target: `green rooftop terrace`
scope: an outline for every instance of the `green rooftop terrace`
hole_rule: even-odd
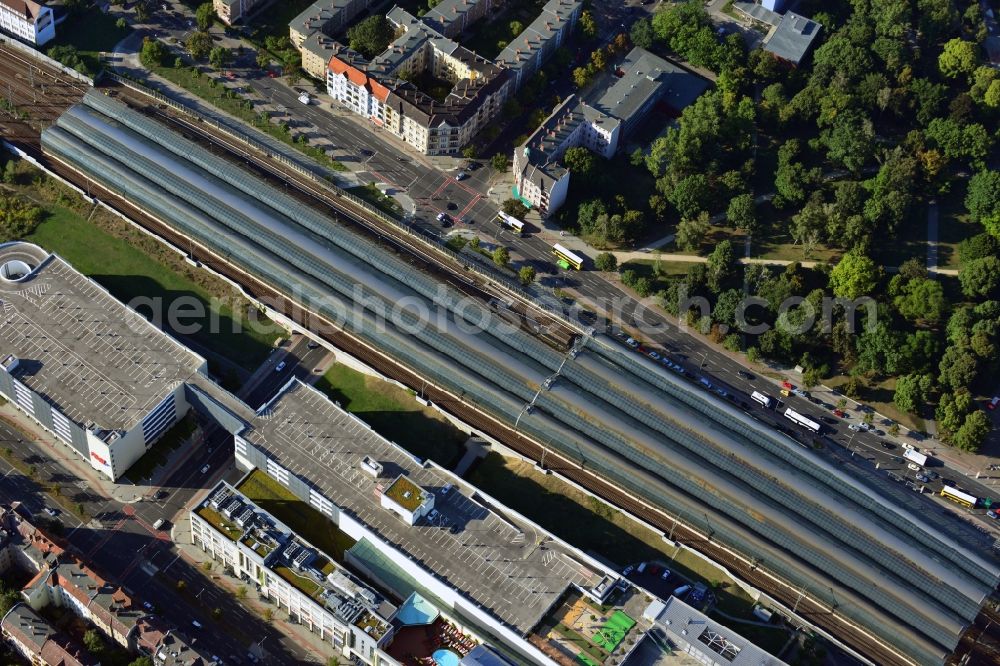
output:
[[[209,506],[202,506],[196,510],[196,513],[218,531],[234,542],[239,540],[244,531]]]

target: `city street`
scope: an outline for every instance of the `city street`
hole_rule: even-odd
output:
[[[297,642],[249,611],[214,581],[224,575],[217,566],[211,573],[199,568],[170,541],[174,528],[187,532],[186,506],[200,491],[224,476],[234,482],[240,475],[233,465],[231,438],[221,433],[204,444],[159,487],[147,489],[133,501],[118,501],[95,491],[96,484],[81,474],[89,468],[70,451],[37,443],[5,422],[0,420],[0,446],[12,449],[15,455],[35,469],[34,479],[22,475],[8,462],[0,458],[0,503],[22,502],[36,517],[60,522],[63,539],[76,552],[101,575],[124,586],[128,593],[153,604],[155,611],[195,641],[212,646],[206,649],[231,663],[244,663],[247,651],[274,659],[274,663],[315,662],[315,658]],[[79,504],[90,521],[82,524],[77,515],[56,503],[41,484],[56,484],[71,506]],[[167,521],[160,531],[151,527],[159,518]],[[218,621],[211,616],[216,607],[223,611]],[[207,463],[213,471],[201,475],[200,468]],[[200,631],[190,623],[196,619],[204,626]],[[43,509],[48,508],[57,514],[50,518]],[[178,590],[177,580],[184,580],[184,590]]]

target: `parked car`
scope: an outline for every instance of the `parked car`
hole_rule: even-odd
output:
[[[849,424],[849,429],[852,431],[857,432],[861,430],[861,428],[860,424],[856,424],[852,423],[853,424]]]
[[[652,350],[647,353],[648,357],[654,360],[658,360],[660,359],[660,355],[655,351]]]
[[[634,349],[638,347],[639,346],[639,342],[634,339],[630,337],[628,337],[625,341],[628,346]]]
[[[916,473],[915,476],[916,480],[917,480],[923,483],[929,483],[930,479],[926,475],[921,473]]]
[[[275,372],[280,372],[284,370],[286,366],[286,362],[284,361],[280,361],[275,368]]]
[[[45,513],[52,517],[56,517],[59,513],[59,511],[51,508],[49,507],[45,507],[44,510]]]
[[[633,572],[635,568],[634,565],[628,565],[623,569],[622,574],[623,576],[627,576]]]
[[[897,447],[893,444],[889,442],[885,441],[881,441],[880,444],[882,448],[888,450],[892,450],[896,448]]]
[[[209,464],[205,464],[200,470],[202,474],[206,474],[210,470],[210,466]]]
[[[795,388],[794,385],[787,381],[782,381],[781,386],[782,384],[782,387],[790,391]]]
[[[848,418],[847,414],[843,411],[836,408],[832,410],[835,415],[841,418]]]
[[[790,391],[795,395],[805,398],[809,398],[809,393],[799,388],[794,388]]]
[[[751,380],[756,379],[754,375],[748,372],[742,370],[738,370],[737,375],[742,378],[747,380]]]
[[[456,180],[461,181],[467,178],[468,176],[465,171],[459,171],[456,175]]]
[[[990,411],[995,410],[1000,402],[1000,396],[994,396],[987,405],[987,407]]]
[[[907,468],[911,470],[912,471],[918,472],[921,470],[921,466],[916,463],[912,462],[911,462],[907,464]]]
[[[671,573],[668,569],[664,569],[661,575],[661,580],[665,581],[669,579]]]

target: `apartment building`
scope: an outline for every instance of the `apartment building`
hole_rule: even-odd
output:
[[[346,108],[370,120],[373,124],[390,132],[426,155],[455,154],[500,112],[507,95],[508,73],[432,29],[425,23],[396,6],[386,16],[400,34],[382,54],[368,61],[346,47],[335,45],[327,67],[327,92]],[[435,98],[410,82],[424,75],[448,82],[453,86],[444,98]]]
[[[582,0],[548,0],[537,18],[501,52],[495,61],[500,65],[512,73],[512,89],[515,93],[533,74],[539,70],[565,41],[574,28],[583,8]]]
[[[397,609],[378,594],[233,487],[223,482],[216,486],[202,503],[190,512],[193,542],[287,612],[294,620],[330,643],[337,654],[369,664],[378,664],[387,657],[382,650],[393,638],[393,628],[389,621]]]
[[[231,26],[246,19],[255,10],[261,6],[270,2],[272,0],[213,0],[213,9],[222,22]]]
[[[515,195],[538,209],[543,216],[551,215],[564,203],[568,192],[570,173],[560,162],[567,149],[580,145],[605,158],[611,158],[627,138],[655,107],[660,106],[669,114],[675,115],[695,100],[709,86],[707,81],[639,47],[627,54],[617,68],[609,86],[591,92],[586,100],[571,96],[562,102],[514,153]]]
[[[53,11],[49,7],[31,0],[0,0],[0,30],[28,43],[38,46],[43,45],[55,38],[55,21]]]
[[[451,38],[456,37],[472,24],[482,18],[501,9],[506,0],[442,0],[437,5],[429,10],[422,18],[430,27],[445,36]]]
[[[373,4],[373,0],[317,0],[289,23],[289,34],[291,42],[302,54],[302,69],[311,76],[321,80],[325,80],[327,65],[331,58],[342,46],[333,39],[333,35],[342,30],[360,13]]]

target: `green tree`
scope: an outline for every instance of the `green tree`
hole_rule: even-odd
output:
[[[507,267],[510,261],[509,251],[504,246],[499,246],[492,251],[492,259],[497,266],[503,268]]]
[[[995,256],[989,256],[967,262],[961,268],[959,272],[959,279],[963,294],[969,297],[978,297],[989,298],[997,294],[1000,283],[1000,259]]]
[[[716,294],[720,292],[736,273],[736,269],[739,265],[731,241],[725,240],[718,244],[708,257],[707,264],[707,282],[709,290]]]
[[[240,600],[244,600],[247,596],[248,591],[246,586],[241,584],[237,587],[236,592],[236,598]]]
[[[618,265],[616,256],[609,252],[605,252],[598,254],[595,258],[595,266],[599,271],[606,272],[614,272],[617,268]]]
[[[973,221],[981,222],[985,218],[1000,212],[1000,171],[988,170],[981,170],[970,178],[964,203]]]
[[[212,49],[212,38],[207,32],[195,31],[187,38],[186,47],[192,58],[199,60],[203,60],[208,57]],[[258,54],[264,54],[266,59],[266,54],[262,51]]]
[[[957,448],[973,453],[978,452],[992,428],[990,421],[986,414],[980,410],[976,410],[966,416],[964,423],[954,434],[952,441]]]
[[[1000,255],[1000,239],[996,236],[986,233],[981,233],[966,239],[960,242],[958,248],[959,257],[962,264],[978,259],[987,257]]]
[[[211,26],[215,18],[213,4],[209,1],[198,6],[195,12],[195,20],[199,31],[207,31]]]
[[[209,63],[215,68],[220,70],[225,68],[231,63],[233,58],[232,51],[225,47],[217,46],[212,48],[209,54]]]
[[[211,612],[212,618],[217,621],[221,619],[223,615],[223,612],[221,608],[213,608]]]
[[[584,183],[591,182],[596,175],[597,167],[597,157],[589,150],[582,147],[573,147],[566,150],[563,157],[563,162],[573,175],[573,177],[579,177]]]
[[[512,198],[507,198],[501,205],[501,210],[505,213],[521,220],[527,214],[528,210],[521,200]]]
[[[637,47],[643,48],[648,50],[653,46],[654,36],[652,25],[649,19],[642,18],[634,22],[630,31],[630,38],[633,44]]]
[[[138,657],[129,663],[128,666],[155,666],[151,656],[146,655]]]
[[[751,234],[755,232],[759,229],[759,222],[756,213],[753,194],[740,194],[731,199],[727,209],[727,219],[730,225],[747,232]]]
[[[972,385],[978,375],[978,361],[972,350],[963,345],[952,345],[946,349],[939,364],[939,383],[954,390],[964,389]]]
[[[262,614],[264,621],[268,623],[272,622],[274,615],[273,610],[269,608],[265,608]]]
[[[842,298],[855,299],[871,294],[877,285],[879,279],[880,269],[871,258],[859,251],[855,250],[844,255],[831,271],[829,279],[830,285],[835,295]]]
[[[682,218],[692,218],[702,211],[707,209],[711,201],[711,188],[707,177],[701,173],[697,173],[683,179],[675,185],[667,195],[668,200],[673,204]]]
[[[979,48],[977,44],[958,38],[954,38],[945,43],[943,50],[938,59],[939,70],[944,75],[950,78],[971,74],[979,64]]]
[[[360,53],[369,60],[384,52],[395,36],[394,30],[391,23],[381,14],[374,14],[347,30],[347,35],[350,48]]]
[[[592,39],[596,37],[598,32],[597,23],[592,13],[588,10],[582,12],[578,21],[578,27],[583,37],[587,39]]]
[[[874,156],[875,140],[874,126],[871,121],[858,112],[850,112],[837,115],[832,128],[821,133],[822,139],[827,147],[827,155],[830,160],[843,166],[855,175],[859,174],[862,168]]]
[[[902,410],[906,412],[918,414],[926,402],[933,385],[933,378],[928,375],[911,374],[900,376],[897,381],[893,399],[894,404]]]
[[[515,20],[509,23],[509,30],[512,37],[515,37],[519,35],[524,31],[525,27],[520,21]]]
[[[140,61],[146,67],[151,69],[162,65],[167,53],[166,47],[163,43],[145,36],[140,53]]]
[[[184,591],[187,587],[187,585],[186,581],[182,579],[178,579],[176,582],[176,589],[180,592]]]
[[[88,629],[83,636],[83,641],[84,645],[90,654],[96,656],[100,655],[105,648],[104,642],[96,629]]]
[[[497,153],[491,158],[490,163],[493,169],[497,172],[505,172],[509,165],[508,157],[502,153]]]
[[[0,195],[0,243],[23,238],[30,234],[37,226],[41,220],[43,210],[33,204],[17,197]],[[8,166],[14,163],[9,161]]]
[[[700,245],[706,234],[710,226],[710,219],[707,211],[702,211],[696,215],[688,218],[682,218],[678,224],[675,236],[675,241],[678,247],[683,250],[688,251],[696,250]]]
[[[118,30],[123,31],[128,28],[128,24],[124,18],[118,18],[115,24]]]
[[[959,429],[964,422],[965,416],[972,407],[972,399],[969,393],[964,389],[951,393],[943,393],[940,398],[935,413],[935,419],[940,429],[947,433],[953,433]]]
[[[536,278],[536,271],[534,267],[529,265],[525,265],[520,268],[518,274],[519,279],[522,285],[526,287],[533,283]]]
[[[894,296],[893,303],[902,316],[909,320],[931,325],[935,325],[943,321],[947,315],[949,304],[940,282],[929,278],[924,278],[907,281],[899,290],[899,294]],[[890,295],[895,291],[890,285]],[[895,282],[899,275],[892,279]]]

